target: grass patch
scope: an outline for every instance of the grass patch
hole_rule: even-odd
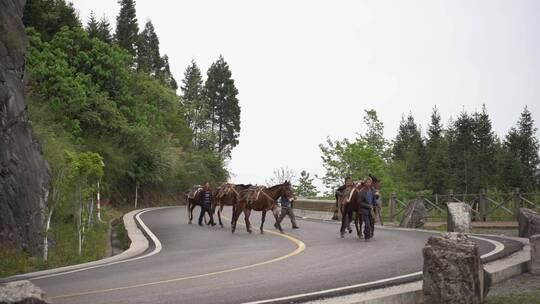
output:
[[[488,296],[488,297],[485,303],[488,304],[520,304],[525,303],[536,304],[540,304],[540,288],[539,290],[528,292],[513,293],[509,293],[504,295]]]
[[[49,248],[49,254],[48,261],[44,261],[41,256],[37,257],[11,248],[0,248],[0,277],[5,277],[18,274],[59,267],[103,259],[106,255],[108,228],[108,221],[122,216],[122,212],[108,206],[102,209],[103,223],[95,221],[91,228],[86,233],[81,255],[78,254],[78,238],[75,224],[70,220],[63,219],[62,216],[53,217],[52,227],[50,234],[52,235],[53,243]],[[124,228],[123,230],[124,236],[128,239]]]

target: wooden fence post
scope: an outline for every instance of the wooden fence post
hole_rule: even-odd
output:
[[[515,188],[513,193],[513,197],[514,211],[517,216],[518,212],[519,207],[520,209],[521,203],[520,194],[520,190],[519,188]]]
[[[486,200],[485,198],[486,192],[484,188],[480,189],[479,200],[479,210],[480,220],[485,222],[486,220]]]
[[[394,192],[392,192],[390,200],[390,216],[392,221],[393,221],[395,216],[396,210],[396,193]]]

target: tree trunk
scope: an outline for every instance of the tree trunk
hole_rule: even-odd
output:
[[[103,222],[102,221],[100,213],[100,183],[98,180],[97,189],[97,218],[99,222]]]
[[[50,229],[50,225],[53,212],[54,208],[54,205],[53,205],[50,210],[46,221],[46,227],[44,237],[44,245],[43,256],[43,260],[46,261],[48,260],[48,233]]]

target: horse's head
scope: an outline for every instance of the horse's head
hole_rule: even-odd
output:
[[[294,197],[291,183],[289,181],[285,181],[281,186],[282,191],[281,195],[286,197],[291,201],[293,201],[295,199]]]

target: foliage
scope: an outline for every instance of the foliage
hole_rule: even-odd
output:
[[[135,4],[134,0],[119,0],[120,7],[120,11],[117,17],[116,22],[116,30],[115,39],[119,45],[119,46],[128,51],[131,56],[134,57],[136,56],[136,46],[138,37],[138,33],[139,29],[136,15],[136,11]]]
[[[296,173],[291,169],[287,167],[281,167],[278,169],[273,171],[273,176],[268,180],[266,180],[266,185],[269,187],[275,185],[285,183],[283,182],[288,181],[292,184],[295,184],[296,180]]]
[[[300,172],[300,177],[299,177],[297,182],[293,187],[293,191],[295,195],[296,196],[309,198],[312,197],[316,197],[318,193],[317,189],[313,184],[314,178],[311,178],[309,173],[304,170]]]

